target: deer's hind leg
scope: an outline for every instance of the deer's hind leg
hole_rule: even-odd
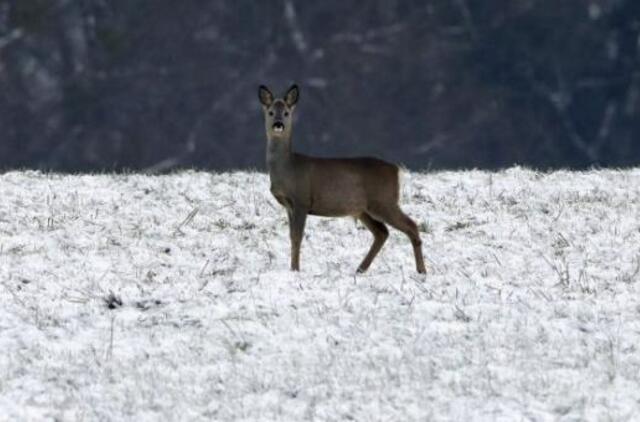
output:
[[[359,266],[357,272],[362,273],[367,270],[387,239],[389,234],[388,230],[382,222],[376,220],[367,213],[363,213],[358,217],[366,227],[370,230],[374,237],[374,239],[369,251]]]
[[[414,221],[402,211],[398,205],[396,205],[389,207],[377,207],[370,212],[377,219],[381,220],[400,231],[406,234],[410,239],[413,249],[416,265],[416,269],[418,273],[426,273],[422,250],[422,242],[420,238],[418,227]]]

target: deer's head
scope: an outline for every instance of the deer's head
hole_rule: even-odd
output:
[[[268,139],[283,139],[291,137],[292,121],[292,117],[299,95],[299,90],[298,86],[294,84],[289,89],[283,98],[276,98],[266,86],[262,85],[259,88],[259,99],[263,109],[265,120],[265,125]]]

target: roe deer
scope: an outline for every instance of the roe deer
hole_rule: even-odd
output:
[[[294,153],[292,149],[292,116],[299,97],[298,85],[292,85],[282,99],[276,99],[268,88],[262,85],[259,88],[259,99],[264,112],[267,140],[267,163],[271,184],[271,192],[278,202],[286,208],[288,214],[291,245],[291,269],[298,272],[300,249],[307,215],[328,216],[352,216],[357,218],[373,233],[374,241],[366,256],[359,266],[358,272],[366,271],[388,237],[386,223],[406,234],[412,242],[417,272],[425,273],[420,237],[416,223],[399,208],[399,166],[374,158],[317,158]]]

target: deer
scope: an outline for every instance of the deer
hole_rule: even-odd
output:
[[[266,160],[270,181],[270,190],[276,201],[287,210],[291,248],[290,267],[292,271],[300,271],[300,252],[307,216],[340,217],[355,217],[373,234],[373,242],[367,254],[357,269],[358,274],[367,270],[389,236],[386,224],[404,233],[412,244],[417,273],[426,273],[422,250],[422,243],[416,223],[402,211],[399,205],[400,191],[400,168],[396,165],[373,157],[339,158],[324,158],[307,156],[293,152],[292,143],[293,115],[299,98],[299,87],[294,83],[282,98],[276,98],[265,85],[259,85],[258,94],[263,111],[267,141]]]

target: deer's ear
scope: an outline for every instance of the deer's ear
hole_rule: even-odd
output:
[[[287,105],[290,107],[294,106],[298,101],[299,97],[299,90],[298,86],[294,83],[289,89],[286,94],[284,99]]]
[[[268,107],[272,104],[274,99],[273,95],[269,89],[265,86],[264,85],[260,85],[258,92],[259,96],[259,99],[262,105]]]

